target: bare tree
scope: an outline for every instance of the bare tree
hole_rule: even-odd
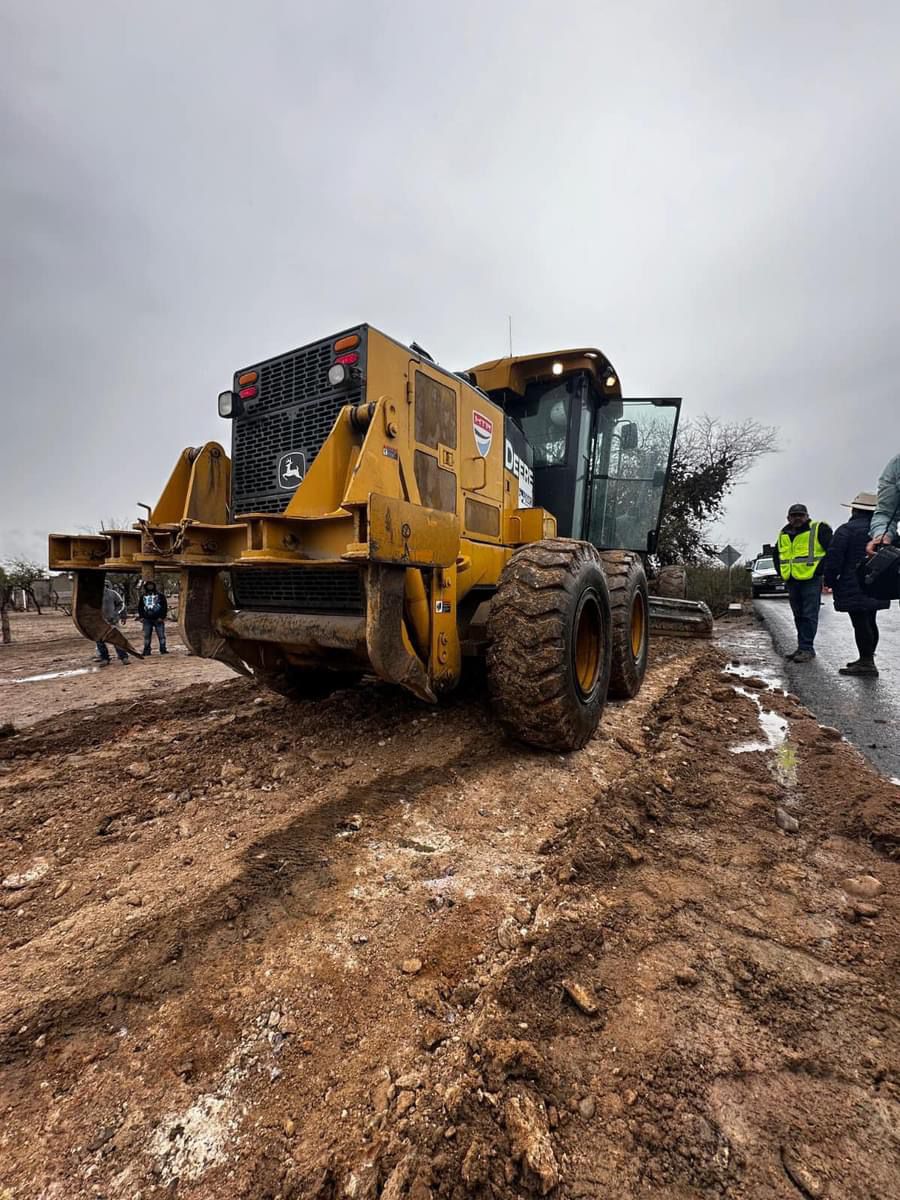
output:
[[[11,641],[11,630],[9,620],[9,610],[12,606],[15,592],[20,589],[32,602],[40,615],[41,608],[34,591],[35,582],[46,577],[46,570],[39,564],[23,558],[7,560],[0,568],[0,642],[8,645]]]
[[[714,551],[709,543],[708,527],[721,517],[727,496],[760,458],[777,450],[777,431],[750,418],[740,422],[726,423],[705,414],[682,425],[678,433],[662,519],[659,546],[659,559],[663,565],[677,562],[700,563]]]

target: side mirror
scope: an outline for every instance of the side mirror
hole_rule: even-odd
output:
[[[627,422],[622,425],[620,433],[621,447],[623,451],[632,451],[638,449],[639,443],[639,432],[636,423],[632,422]]]

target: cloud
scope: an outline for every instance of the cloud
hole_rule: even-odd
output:
[[[690,412],[756,418],[780,426],[782,453],[761,466],[734,495],[721,537],[750,546],[771,538],[789,501],[801,495],[817,514],[837,520],[840,500],[873,482],[896,444],[898,242],[900,83],[894,56],[900,17],[895,6],[652,4],[461,3],[450,7],[338,4],[315,10],[285,2],[62,6],[42,0],[7,11],[8,45],[2,82],[0,252],[6,287],[1,339],[4,392],[0,463],[0,552],[44,554],[43,530],[73,529],[154,501],[182,447],[228,436],[215,415],[215,397],[237,367],[365,318],[406,341],[416,337],[448,365],[460,368],[504,352],[509,312],[517,352],[595,343],[609,354],[631,395],[679,394]]]

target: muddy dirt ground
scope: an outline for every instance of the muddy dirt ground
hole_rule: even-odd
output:
[[[371,1200],[483,1197],[652,1198],[769,1197],[896,1198],[900,1176],[900,793],[790,696],[724,671],[728,660],[710,644],[658,640],[644,690],[631,705],[610,705],[597,735],[582,752],[565,757],[534,753],[503,740],[475,684],[439,712],[375,683],[298,707],[185,655],[51,681],[3,685],[4,716],[21,730],[0,740],[0,1195],[4,1198],[297,1198]],[[85,652],[60,643],[0,652],[0,676],[40,675],[34,663]],[[759,705],[774,745],[760,741]]]

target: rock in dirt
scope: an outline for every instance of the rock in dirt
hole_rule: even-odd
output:
[[[599,1010],[599,1003],[591,990],[584,985],[574,980],[562,980],[562,986],[565,992],[577,1007],[587,1015],[594,1016]]]
[[[5,722],[0,725],[0,739],[14,736],[16,733],[16,728],[11,722]]]
[[[841,886],[848,895],[863,900],[871,900],[880,895],[884,890],[884,886],[880,880],[873,876],[868,874],[844,879]]]
[[[437,1022],[428,1022],[423,1029],[420,1039],[420,1044],[423,1049],[430,1051],[434,1050],[449,1037],[449,1031]]]
[[[522,1174],[529,1183],[529,1174],[534,1177],[541,1195],[546,1195],[560,1183],[559,1169],[552,1146],[546,1110],[543,1102],[524,1091],[509,1098],[502,1109],[514,1159],[522,1163]]]
[[[516,948],[519,944],[521,940],[518,923],[514,916],[508,916],[499,925],[497,931],[497,939],[501,947],[506,950],[511,950]]]
[[[821,726],[819,730],[819,737],[826,741],[836,742],[841,741],[843,736],[839,730],[835,728],[826,726]]]
[[[852,904],[853,909],[859,916],[869,918],[874,918],[880,915],[881,909],[879,905],[871,901],[859,900],[854,900]]]
[[[808,1168],[790,1148],[783,1147],[781,1154],[783,1167],[789,1178],[801,1193],[812,1200],[817,1200],[825,1195],[825,1182],[819,1175]]]
[[[596,1107],[595,1099],[591,1096],[586,1096],[579,1101],[578,1109],[581,1117],[588,1121],[595,1115]]]
[[[413,957],[403,960],[400,965],[402,973],[408,975],[416,975],[422,970],[423,964],[421,959]]]
[[[146,760],[140,760],[128,764],[125,769],[127,774],[133,778],[138,780],[147,778],[151,772],[151,764]]]
[[[775,818],[777,826],[787,833],[795,834],[799,832],[799,821],[788,813],[785,809],[780,806],[776,808]]]
[[[3,878],[1,886],[8,890],[20,890],[30,887],[42,879],[50,870],[49,861],[43,857],[37,857],[31,865],[22,872],[10,874]]]
[[[690,987],[694,987],[698,985],[700,981],[700,976],[698,972],[689,967],[683,967],[675,971],[675,979],[681,986]]]

